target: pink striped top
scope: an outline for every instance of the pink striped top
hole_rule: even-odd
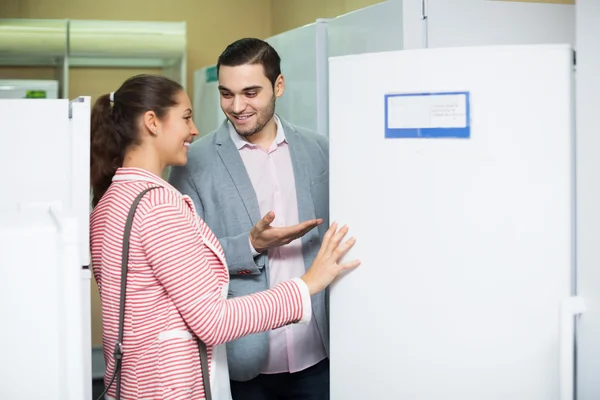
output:
[[[282,282],[270,290],[227,300],[228,275],[222,247],[206,224],[197,216],[191,198],[182,195],[166,182],[150,172],[135,168],[121,168],[116,173],[112,184],[91,215],[91,246],[93,271],[99,287],[102,306],[103,329],[102,334],[106,364],[105,383],[109,384],[114,368],[113,350],[118,330],[122,237],[128,211],[136,196],[147,187],[160,186],[145,195],[139,204],[132,226],[126,296],[121,393],[122,399],[205,399],[197,342],[192,337],[193,333],[208,346],[210,378],[216,370],[223,370],[222,366],[216,368],[212,355],[215,346],[249,334],[273,329],[292,323],[308,323],[311,317],[309,292],[303,281],[299,279]],[[114,383],[107,395],[115,396]],[[219,376],[220,380],[228,380],[228,376]]]

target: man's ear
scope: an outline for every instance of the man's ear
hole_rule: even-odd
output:
[[[276,80],[275,82],[274,89],[274,93],[277,98],[278,98],[283,95],[285,88],[285,83],[284,78],[282,74],[280,74]]]

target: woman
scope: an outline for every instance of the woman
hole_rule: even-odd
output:
[[[333,224],[325,235],[320,251],[309,271],[301,278],[282,283],[267,291],[227,300],[229,278],[223,251],[209,228],[196,214],[192,201],[160,178],[165,166],[186,164],[187,148],[197,131],[193,121],[190,100],[180,85],[162,76],[141,75],[129,79],[114,93],[99,98],[92,111],[91,179],[94,193],[91,220],[92,263],[102,302],[104,355],[106,362],[105,384],[109,386],[107,400],[120,395],[124,399],[204,399],[210,390],[214,400],[231,399],[224,343],[249,334],[270,330],[292,323],[307,323],[311,316],[310,296],[326,288],[340,272],[359,266],[358,260],[338,265],[339,259],[354,245],[354,239],[341,243],[348,230]],[[129,241],[124,238],[127,217],[136,199],[140,199],[132,219]],[[121,299],[122,263],[127,267],[124,281],[126,298]],[[119,393],[111,383],[120,368]],[[122,343],[119,336],[121,303],[123,302]],[[205,380],[206,370],[210,372],[210,387]],[[199,356],[205,345],[207,357]],[[123,250],[128,241],[128,253]]]

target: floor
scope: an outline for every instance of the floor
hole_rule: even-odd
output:
[[[104,390],[104,383],[102,379],[92,380],[93,394],[92,400],[97,400]]]

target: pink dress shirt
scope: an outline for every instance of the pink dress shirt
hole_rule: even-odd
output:
[[[238,134],[229,122],[230,135],[238,150],[248,173],[256,194],[261,216],[270,211],[275,212],[275,220],[271,225],[280,227],[298,224],[299,220],[295,180],[290,153],[283,128],[277,116],[274,116],[277,126],[277,135],[267,152],[260,147],[249,142]],[[316,364],[327,357],[315,319],[311,318],[310,324],[304,325],[290,325],[269,332],[269,353],[266,365],[261,369],[262,374],[291,373],[301,371]],[[268,250],[269,285],[274,288],[278,283],[302,276],[306,271],[302,252],[301,239],[297,239],[289,244]]]

